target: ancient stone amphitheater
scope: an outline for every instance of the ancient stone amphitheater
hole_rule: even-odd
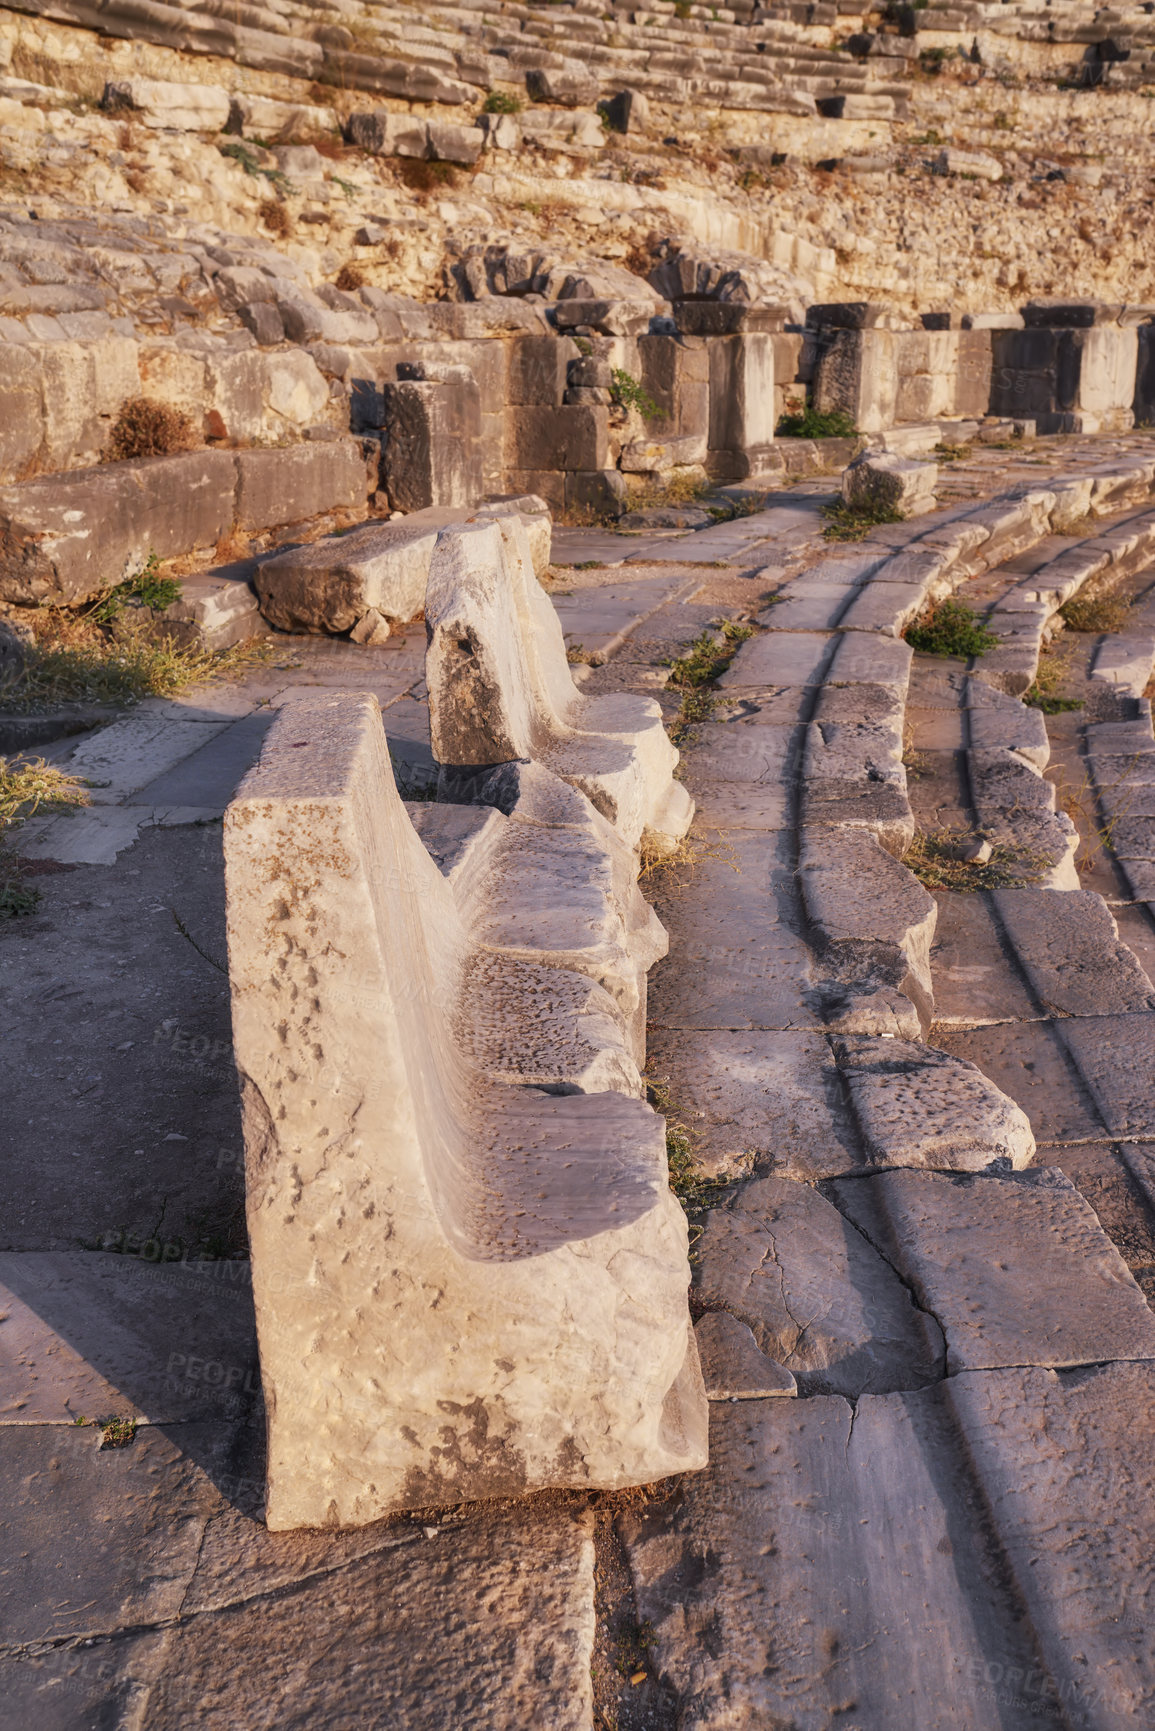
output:
[[[23,1731],[1023,1731],[1155,1727],[1155,575],[1155,7],[1074,0],[781,0],[408,4],[401,0],[32,0],[0,10],[0,954],[6,987],[0,1290],[0,1727]]]

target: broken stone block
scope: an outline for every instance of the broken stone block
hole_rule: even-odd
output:
[[[567,370],[578,364],[590,365],[581,361],[580,352],[572,339],[543,334],[518,337],[510,345],[506,400],[509,405],[536,407],[559,407],[567,385]]]
[[[797,1385],[794,1376],[783,1366],[770,1359],[760,1350],[749,1327],[725,1310],[707,1312],[694,1327],[708,1400],[734,1400],[796,1395]]]
[[[1035,1141],[1026,1114],[987,1079],[975,1065],[924,1045],[892,1039],[840,1035],[833,1042],[836,1059],[843,1071],[868,1157],[879,1164],[979,1172],[995,1163],[1017,1169],[1026,1166],[1035,1152]]]
[[[276,305],[260,302],[238,309],[238,318],[253,334],[261,347],[274,347],[285,341],[286,335],[283,318]]]
[[[634,847],[645,832],[659,848],[671,850],[689,828],[694,802],[672,773],[679,758],[664,729],[657,702],[625,693],[586,699],[573,683],[557,612],[535,578],[524,529],[514,514],[490,524],[465,525],[442,534],[432,560],[425,606],[428,643],[426,662],[433,753],[443,766],[498,765],[521,759],[538,760],[585,795]]]
[[[466,367],[454,368],[457,377],[450,382],[410,379],[382,386],[383,405],[382,480],[394,509],[410,512],[433,506],[468,506],[482,494],[480,438],[482,429],[479,384]]]
[[[868,327],[824,327],[819,330],[819,347],[813,385],[814,406],[821,412],[840,411],[848,415],[858,433],[879,433],[895,425],[898,383],[894,332]]]
[[[1126,431],[1133,425],[1138,355],[1138,329],[1097,321],[1098,308],[1049,307],[1024,309],[1039,314],[1039,321],[1023,329],[992,332],[994,367],[990,409],[992,416],[1035,419],[1039,434]],[[1062,316],[1073,321],[1065,326],[1057,322]]]
[[[428,154],[429,140],[426,122],[418,117],[381,110],[351,114],[345,126],[345,135],[350,143],[372,154],[423,159]]]
[[[375,608],[371,608],[357,623],[350,632],[350,639],[358,644],[368,646],[377,646],[387,641],[390,635],[390,627],[388,621]]]
[[[598,111],[604,118],[612,131],[623,134],[645,132],[650,123],[650,108],[648,100],[640,91],[625,89],[598,103]]]
[[[933,992],[930,957],[938,906],[909,870],[893,857],[868,830],[833,825],[802,829],[799,859],[799,878],[804,904],[827,975],[822,984],[826,1022],[846,1033],[903,1033],[906,1037],[921,1038],[933,1018]],[[910,1001],[904,1014],[901,996]]]
[[[565,476],[565,506],[567,510],[588,511],[600,516],[619,517],[627,509],[628,489],[623,475],[616,469],[606,469],[601,471],[570,473]]]
[[[620,1487],[699,1467],[706,1461],[704,1388],[688,1321],[686,1225],[666,1180],[662,1122],[640,1101],[618,1093],[555,1095],[488,1079],[463,1051],[464,1030],[515,1056],[524,1030],[548,1011],[500,989],[502,970],[470,996],[478,949],[453,891],[420,842],[395,791],[377,700],[357,693],[304,699],[283,710],[226,816],[225,842],[234,1043],[244,1106],[254,1298],[268,1422],[268,1527],[363,1525],[398,1509],[513,1495],[553,1485]]]
[[[595,471],[608,469],[608,413],[603,407],[563,406],[554,408],[526,406],[511,408],[508,414],[508,446],[511,467],[517,469],[549,469],[561,471]]]
[[[527,71],[525,77],[527,91],[532,101],[569,107],[593,108],[599,96],[597,79],[582,63],[571,64],[571,69],[536,68]]]
[[[260,561],[254,580],[264,618],[281,630],[337,634],[350,631],[373,611],[387,622],[404,623],[418,617],[423,606],[430,562],[438,532],[435,526],[413,526],[400,522],[370,524],[338,537],[328,537]]]
[[[105,84],[102,107],[112,110],[132,110],[150,128],[203,132],[215,134],[224,131],[230,118],[230,99],[227,91],[213,86],[181,83],[135,77],[125,80],[113,81]]]
[[[967,152],[947,146],[939,152],[934,164],[935,172],[942,175],[957,175],[967,178],[997,182],[1003,178],[1003,169],[997,158],[983,152]]]
[[[864,452],[843,471],[841,486],[843,499],[853,508],[880,508],[900,511],[904,517],[917,516],[935,509],[938,466],[932,463],[922,463],[897,454]]]
[[[233,527],[237,460],[232,452],[204,450],[171,456],[108,464],[94,469],[44,477],[18,486],[0,488],[0,600],[24,604],[80,604],[143,568],[151,553],[163,560],[204,547],[212,547]]]
[[[479,127],[470,127],[432,120],[428,124],[429,156],[434,160],[469,166],[475,164],[484,146],[485,135]]]
[[[237,470],[236,526],[244,532],[255,533],[271,527],[303,521],[337,509],[364,511],[368,493],[374,483],[358,440],[340,437],[277,449],[241,451],[234,454]]]

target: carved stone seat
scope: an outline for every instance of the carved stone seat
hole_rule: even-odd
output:
[[[688,791],[672,777],[679,755],[666,734],[657,701],[627,693],[586,697],[575,686],[568,666],[562,629],[554,608],[534,576],[523,527],[515,515],[495,522],[469,524],[442,532],[432,558],[426,597],[427,665],[433,755],[448,767],[494,765],[521,759],[537,760],[587,796],[633,848],[646,836],[658,851],[671,851],[688,829],[695,809]]]
[[[268,1522],[273,1529],[364,1524],[398,1509],[562,1486],[621,1487],[704,1465],[707,1409],[688,1318],[686,1222],[667,1184],[663,1122],[634,1094],[623,1008],[588,974],[535,962],[485,942],[484,848],[467,892],[429,856],[396,792],[377,703],[369,694],[333,694],[299,700],[282,711],[226,815],[225,840],[234,1037],[243,1101],[254,1293],[269,1431]],[[578,888],[589,875],[588,849],[577,848],[570,864]],[[559,904],[566,902],[561,849],[553,866]],[[610,1092],[577,1091],[598,1081],[600,1053]]]

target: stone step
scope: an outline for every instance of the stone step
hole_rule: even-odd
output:
[[[1067,1016],[1098,1016],[1155,1010],[1155,989],[1130,948],[1120,940],[1114,919],[1102,898],[1090,891],[1073,890],[1066,893],[1032,889],[997,889],[990,893],[991,906],[1038,1001],[1046,1013]]]
[[[833,1183],[838,1206],[897,1271],[923,1309],[937,1320],[945,1336],[947,1373],[1031,1365],[1061,1369],[1128,1359],[1155,1359],[1155,1316],[1088,1202],[1060,1171],[1047,1167],[1005,1176],[965,1176],[907,1171]]]

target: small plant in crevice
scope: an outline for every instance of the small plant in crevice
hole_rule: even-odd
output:
[[[635,410],[647,421],[659,419],[662,414],[661,407],[645,390],[641,383],[631,373],[621,368],[613,368],[612,373],[611,397],[614,403],[622,408]]]
[[[873,527],[905,521],[903,513],[892,506],[877,504],[852,505],[840,497],[820,505],[820,513],[827,521],[822,533],[825,540],[847,542],[862,540]]]
[[[973,609],[955,598],[949,598],[934,605],[905,630],[905,639],[912,648],[923,653],[969,659],[980,657],[998,644],[999,638],[980,622]]]
[[[153,612],[162,612],[181,599],[182,590],[179,580],[159,576],[160,560],[154,552],[150,552],[147,560],[140,572],[104,592],[86,611],[84,616],[97,625],[111,625],[134,600]]]
[[[842,410],[822,411],[794,400],[788,400],[775,428],[776,438],[799,438],[816,440],[857,436],[857,430],[852,416]]]
[[[500,91],[490,91],[481,109],[484,114],[503,115],[514,115],[520,113],[523,105],[521,101],[516,95]]]
[[[1085,591],[1073,597],[1059,608],[1060,615],[1068,628],[1079,633],[1110,633],[1119,631],[1126,623],[1132,605],[1130,597],[1110,592],[1098,586],[1089,586]]]
[[[666,1120],[666,1150],[670,1189],[691,1220],[691,1245],[700,1234],[702,1225],[693,1223],[693,1217],[715,1205],[729,1187],[730,1180],[713,1176],[702,1171],[697,1154],[694,1135],[681,1116],[674,1101],[668,1078],[646,1077],[647,1101]]]
[[[38,812],[55,813],[89,804],[88,792],[82,783],[41,758],[25,759],[17,763],[0,756],[0,919],[16,918],[33,912],[40,901],[39,891],[27,883],[28,867],[16,854],[11,844],[16,828]]]
[[[966,846],[984,839],[972,832],[942,829],[917,833],[901,861],[926,888],[933,891],[976,892],[1009,885],[1022,885],[1041,877],[1048,861],[994,844],[989,861],[968,860],[960,857]]]
[[[687,653],[671,662],[667,686],[682,691],[680,710],[669,729],[672,742],[679,747],[688,740],[696,726],[708,720],[717,700],[707,689],[729,666],[742,643],[754,634],[754,626],[735,620],[724,620],[716,632],[704,631],[690,645]]]
[[[138,1420],[116,1416],[97,1422],[101,1432],[100,1450],[129,1447],[137,1436]]]
[[[1022,697],[1023,703],[1046,714],[1055,714],[1080,710],[1084,707],[1082,700],[1058,695],[1058,689],[1068,669],[1068,657],[1048,646],[1044,648],[1040,656],[1034,681]]]

